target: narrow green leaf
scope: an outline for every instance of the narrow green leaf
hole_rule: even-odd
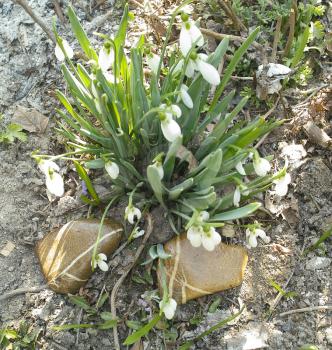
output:
[[[163,199],[163,185],[160,178],[158,171],[155,166],[151,165],[147,167],[147,177],[153,191],[158,201],[164,206],[165,206]]]
[[[163,165],[164,171],[164,177],[165,181],[169,181],[174,169],[176,155],[179,149],[182,144],[182,136],[178,136],[170,145]]]
[[[99,158],[97,159],[91,160],[84,163],[84,166],[88,169],[99,169],[104,168],[105,164],[105,161],[103,159]]]
[[[97,193],[94,188],[92,183],[86,171],[81,164],[76,161],[74,161],[74,164],[77,171],[80,177],[85,183],[88,190],[91,196],[98,205],[100,202],[100,200]]]
[[[194,185],[194,179],[192,178],[190,178],[186,180],[170,189],[168,193],[169,199],[174,200],[178,199],[181,194],[188,189]]]
[[[209,220],[214,222],[216,221],[218,222],[221,221],[229,221],[246,217],[254,212],[260,207],[261,207],[261,203],[255,202],[253,202],[243,207],[239,208],[229,211],[217,214],[216,214]]]
[[[52,326],[51,329],[57,331],[61,331],[75,329],[81,329],[92,328],[96,328],[97,325],[95,324],[64,324],[66,325],[56,326]]]
[[[72,7],[69,4],[68,11],[68,17],[71,24],[72,29],[75,35],[86,55],[91,59],[98,61],[98,57],[97,55],[91,46],[90,42],[75,13]]]
[[[156,314],[150,322],[126,338],[126,339],[123,344],[125,345],[129,345],[133,344],[139,340],[144,336],[148,334],[151,329],[156,325],[161,318],[161,315],[157,314]]]
[[[300,41],[293,58],[291,62],[291,66],[289,67],[293,68],[299,63],[303,55],[304,51],[305,48],[309,38],[310,32],[310,28],[308,25],[300,38]]]
[[[213,110],[226,86],[231,77],[231,76],[235,69],[238,63],[244,54],[255,39],[259,32],[260,28],[258,27],[257,27],[242,44],[235,53],[232,59],[228,65],[225,71],[222,79],[218,87],[217,88],[214,96],[210,106],[210,110]]]
[[[106,320],[104,323],[98,324],[98,328],[104,330],[106,330],[112,328],[117,324],[118,320],[110,319],[111,320]]]

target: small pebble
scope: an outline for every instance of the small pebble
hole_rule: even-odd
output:
[[[308,261],[306,265],[306,269],[313,271],[326,268],[327,267],[331,264],[331,260],[330,258],[322,257],[314,257]]]

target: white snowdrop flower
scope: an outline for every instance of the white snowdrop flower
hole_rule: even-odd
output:
[[[271,167],[271,165],[267,159],[256,156],[253,161],[253,166],[255,171],[258,176],[264,176],[270,171]]]
[[[196,68],[202,75],[205,80],[212,85],[219,85],[220,81],[220,78],[219,73],[216,68],[212,65],[206,62],[207,56],[203,54],[198,54],[196,61],[195,59]]]
[[[119,173],[119,167],[115,162],[111,161],[107,161],[105,164],[105,169],[109,175],[112,179],[116,179],[118,177]]]
[[[193,102],[191,97],[188,92],[188,87],[184,84],[182,84],[180,89],[180,93],[179,96],[178,101],[181,99],[184,104],[187,108],[192,109],[193,107]]]
[[[72,59],[74,54],[73,50],[70,46],[68,42],[64,39],[62,39],[62,42],[63,48],[66,54],[69,59]],[[58,43],[57,43],[55,47],[55,54],[56,58],[60,61],[64,61],[65,59],[65,55]]]
[[[241,193],[240,186],[236,186],[236,188],[234,192],[233,199],[233,204],[235,207],[239,207],[239,205],[241,197]]]
[[[193,247],[199,247],[202,243],[202,238],[203,230],[202,226],[198,226],[192,225],[187,231],[187,237]]]
[[[235,167],[238,173],[244,176],[246,175],[246,173],[243,167],[243,165],[241,161],[237,163]]]
[[[107,258],[107,257],[104,253],[99,253],[96,257],[93,266],[94,269],[98,266],[101,270],[105,272],[109,270],[107,263],[106,264]]]
[[[170,116],[175,116],[177,118],[181,117],[182,113],[181,108],[178,106],[174,104],[169,105],[163,104],[161,104],[159,108],[160,108],[162,112],[168,114]]]
[[[180,49],[183,55],[186,56],[194,45],[196,46],[196,45],[200,47],[204,45],[204,38],[200,30],[199,29],[192,20],[186,20],[182,25],[180,33],[179,42]]]
[[[279,178],[280,179],[273,180],[274,185],[275,183],[275,187],[274,189],[277,195],[281,196],[281,197],[286,195],[288,191],[288,186],[291,182],[291,178],[290,174],[286,173],[283,177]]]
[[[165,113],[165,115],[161,117],[161,128],[164,136],[169,142],[173,142],[176,138],[182,135],[180,126],[178,124],[169,114],[170,113]]]
[[[156,54],[152,53],[151,53],[147,55],[146,61],[148,66],[152,72],[152,73],[157,74],[158,69],[160,61],[160,56]]]
[[[141,212],[139,208],[135,207],[132,205],[128,205],[125,210],[125,218],[127,219],[130,224],[134,224],[135,217],[138,220],[140,220],[141,216]]]
[[[49,170],[49,169],[53,170],[57,172],[61,169],[59,167],[55,162],[48,160],[42,159],[38,162],[38,166],[41,171],[46,175],[48,174]]]
[[[217,245],[219,245],[221,241],[221,237],[214,227],[210,227],[206,232],[204,229],[202,237],[202,244],[205,249],[209,251],[213,251]]]
[[[177,302],[172,298],[170,298],[166,301],[160,301],[159,306],[160,310],[164,313],[166,318],[170,320],[171,319],[173,318],[177,307]]]
[[[135,238],[137,238],[144,235],[145,231],[142,229],[142,230],[138,227],[137,226],[134,232],[132,237]]]
[[[220,78],[219,73],[215,67],[207,62],[206,63],[208,56],[204,54],[200,54],[192,53],[191,57],[188,62],[185,73],[187,77],[191,78],[195,75],[194,74],[195,71],[199,71],[202,75],[205,80],[212,85],[219,85],[220,81]]]
[[[268,237],[267,236],[264,230],[257,228],[247,228],[246,231],[246,240],[248,249],[257,247],[257,237],[260,237],[265,243],[269,243],[270,242],[270,238]]]
[[[164,170],[161,162],[159,161],[155,161],[153,164],[153,166],[157,169],[158,173],[159,176],[161,180],[163,179],[164,175]]]
[[[46,185],[49,192],[56,196],[61,197],[64,193],[64,182],[62,176],[51,168],[49,168],[47,173],[45,174],[46,176]]]
[[[114,51],[110,43],[108,42],[106,42],[101,49],[99,53],[98,59],[98,63],[100,67],[103,72],[107,72],[110,68],[112,68],[114,61]]]

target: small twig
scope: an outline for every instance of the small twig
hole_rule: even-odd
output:
[[[240,36],[224,34],[215,32],[211,30],[204,28],[200,28],[201,32],[206,35],[212,37],[216,39],[221,40],[227,37],[231,40],[236,40],[240,42],[242,42],[246,41],[246,38]],[[264,49],[263,48],[263,46],[255,41],[252,44],[254,47],[260,50]]]
[[[270,60],[271,63],[275,63],[277,51],[277,47],[279,42],[280,36],[281,26],[282,18],[280,15],[277,20],[276,25],[274,39],[273,44],[272,51],[271,55]]]
[[[113,288],[111,294],[110,300],[112,317],[116,320],[116,308],[115,301],[118,290],[121,285],[129,273],[136,264],[141,254],[145,247],[145,245],[150,236],[151,232],[152,234],[153,224],[151,216],[148,212],[146,216],[147,220],[147,229],[142,242],[138,248],[135,255],[133,262],[128,266],[116,283]],[[121,350],[120,346],[117,327],[116,324],[113,328],[114,342],[116,350]]]
[[[45,289],[47,289],[49,288],[47,284],[43,285],[34,287],[25,287],[16,289],[4,294],[0,296],[0,302],[17,295],[29,293],[37,293]]]
[[[58,1],[59,0],[53,0],[53,3],[55,11],[58,17],[63,24],[67,23],[66,22],[66,20],[60,5]]]
[[[284,50],[283,57],[287,57],[288,56],[293,42],[295,30],[295,22],[296,18],[294,9],[293,7],[290,11],[289,20],[289,32],[286,45]]]
[[[28,4],[26,0],[11,0],[15,3],[16,3],[22,7],[30,16],[43,30],[52,42],[56,44],[56,42],[55,38],[53,34],[49,29],[47,25],[39,18]]]
[[[243,23],[236,14],[232,8],[232,7],[227,4],[226,1],[219,0],[219,3],[222,8],[227,16],[231,18],[235,26],[238,31],[242,30],[247,31],[247,29]]]
[[[75,323],[80,324],[81,322],[83,313],[83,309],[80,309],[79,314],[77,320],[77,322]],[[79,343],[80,328],[78,328],[77,331],[75,345],[77,346]]]
[[[278,315],[281,317],[294,314],[297,313],[309,312],[316,311],[328,310],[332,310],[332,305],[326,305],[322,306],[315,306],[298,309],[296,309],[284,312]]]

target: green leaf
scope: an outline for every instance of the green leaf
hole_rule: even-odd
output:
[[[77,171],[80,177],[85,183],[89,193],[94,200],[95,205],[98,205],[100,202],[99,196],[98,195],[94,188],[92,183],[86,171],[81,164],[76,161],[74,161],[74,164]]]
[[[170,189],[168,193],[169,199],[174,200],[178,199],[181,194],[188,189],[194,185],[194,179],[192,178],[190,178],[186,180]]]
[[[125,345],[129,345],[133,344],[139,340],[144,336],[148,334],[151,329],[156,325],[161,318],[161,315],[157,314],[156,314],[150,322],[126,338],[126,339],[123,344]]]
[[[61,331],[75,329],[79,329],[94,328],[98,325],[94,324],[66,324],[64,325],[56,326],[52,326],[51,329],[57,331]]]
[[[23,142],[25,142],[27,139],[27,135],[23,132],[21,131],[23,130],[22,126],[19,125],[14,123],[12,123],[8,125],[5,131],[5,132],[2,133],[0,137],[1,137],[0,141],[2,141],[12,143],[17,139]]]
[[[90,313],[96,313],[96,310],[90,306],[86,299],[84,297],[72,295],[70,296],[69,297],[69,301],[78,306],[84,310],[89,312]]]
[[[89,59],[92,59],[98,62],[98,57],[97,55],[91,46],[90,42],[78,19],[72,7],[69,4],[68,11],[68,17],[73,31],[80,45]]]
[[[164,193],[163,189],[163,185],[160,178],[158,171],[155,166],[151,165],[147,167],[147,177],[153,191],[156,197],[160,204],[162,204],[165,208],[165,205],[163,199],[163,193]]]
[[[169,181],[173,172],[175,163],[176,156],[179,149],[182,144],[182,136],[178,136],[170,145],[163,165],[164,171],[164,177],[165,181]]]
[[[293,59],[292,59],[290,67],[293,68],[299,63],[302,57],[309,38],[310,31],[310,27],[308,26],[307,26],[300,38],[299,41],[298,47],[296,49]]]
[[[209,307],[208,312],[211,313],[215,313],[217,309],[221,302],[221,298],[219,297],[217,297],[211,304]]]
[[[261,203],[255,202],[253,202],[243,207],[232,210],[214,215],[209,221],[215,222],[215,221],[219,222],[220,221],[229,221],[246,217],[254,212],[260,207],[261,207]]]
[[[104,330],[106,330],[112,328],[117,324],[118,320],[117,319],[113,320],[115,319],[109,319],[111,320],[106,320],[104,323],[98,324],[98,328]]]
[[[218,87],[217,88],[214,96],[210,106],[210,111],[213,110],[226,86],[231,77],[231,76],[240,60],[249,47],[255,39],[259,32],[260,28],[258,27],[257,27],[242,44],[237,50],[234,55],[227,67],[223,75],[223,77]]]
[[[84,163],[84,166],[88,169],[99,169],[104,168],[105,164],[105,161],[103,159],[99,158],[97,159],[91,160]]]

